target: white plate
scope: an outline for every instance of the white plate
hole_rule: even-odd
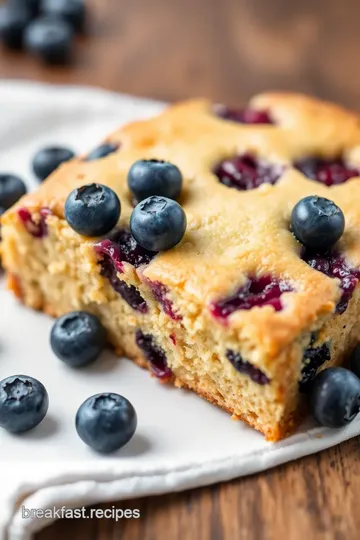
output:
[[[55,505],[79,506],[96,502],[161,493],[203,485],[256,472],[336,444],[360,433],[360,420],[343,429],[331,431],[314,427],[309,421],[298,434],[278,444],[266,443],[261,435],[240,422],[231,421],[228,415],[189,392],[163,386],[129,361],[106,354],[95,366],[77,371],[69,369],[55,358],[49,346],[49,333],[52,321],[44,315],[27,310],[5,291],[2,283],[0,290],[0,379],[10,375],[22,373],[36,377],[44,383],[50,395],[49,414],[40,426],[24,436],[16,437],[0,430],[1,483],[0,488],[0,539],[7,535],[8,540],[22,539],[50,521],[23,520],[17,506],[20,499],[27,508],[49,508]],[[0,83],[0,156],[1,170],[18,173],[26,178],[30,187],[37,185],[30,171],[31,158],[36,150],[45,144],[60,143],[82,152],[92,148],[110,131],[127,121],[157,113],[164,106],[158,103],[86,88],[57,87],[9,81]],[[136,435],[128,445],[111,457],[100,457],[87,448],[77,436],[74,426],[74,419],[77,408],[87,396],[104,391],[113,391],[124,395],[135,405],[139,421]]]

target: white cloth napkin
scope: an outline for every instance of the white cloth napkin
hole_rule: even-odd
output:
[[[360,420],[341,430],[331,430],[315,427],[309,420],[295,436],[276,444],[266,443],[262,436],[240,422],[232,422],[228,415],[192,394],[181,390],[166,388],[130,362],[107,354],[97,364],[82,370],[71,370],[54,358],[48,342],[52,321],[44,315],[32,312],[22,306],[0,285],[0,378],[21,373],[36,377],[44,383],[50,395],[49,415],[36,429],[20,437],[11,436],[0,429],[0,540],[29,540],[33,533],[50,523],[50,519],[23,519],[22,505],[27,509],[72,508],[103,501],[110,501],[182,490],[254,473],[329,447],[360,433]],[[0,83],[0,155],[1,171],[12,171],[26,178],[30,188],[37,184],[30,170],[31,157],[37,149],[46,144],[63,144],[84,152],[95,146],[110,131],[126,121],[155,114],[162,108],[162,104],[87,88],[71,87],[54,87],[29,83],[8,81]],[[75,432],[74,419],[77,408],[88,396],[101,391],[116,391],[128,397],[137,410],[139,419],[138,430],[132,441],[113,457],[99,457],[84,445]]]

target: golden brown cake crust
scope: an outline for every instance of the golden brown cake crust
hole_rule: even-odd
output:
[[[34,211],[47,206],[59,217],[63,217],[65,199],[73,188],[92,182],[100,182],[113,188],[120,196],[123,208],[121,223],[127,223],[132,209],[126,183],[126,175],[132,163],[140,158],[167,159],[179,166],[184,175],[185,187],[181,202],[187,214],[188,228],[183,242],[175,249],[159,255],[145,270],[145,276],[169,286],[180,296],[185,288],[187,294],[206,305],[212,300],[230,293],[228,283],[239,287],[249,273],[270,273],[292,282],[296,276],[296,293],[291,292],[284,295],[285,309],[278,313],[269,308],[238,312],[232,315],[231,325],[239,333],[250,332],[268,355],[275,356],[320,316],[328,314],[333,310],[340,293],[336,281],[314,271],[299,258],[299,245],[288,230],[290,212],[295,203],[305,195],[316,194],[329,197],[341,207],[346,217],[347,227],[341,242],[341,250],[355,265],[360,265],[360,242],[357,232],[360,222],[360,207],[353,204],[354,199],[360,198],[360,179],[329,188],[306,178],[294,168],[287,169],[276,186],[264,185],[256,190],[240,192],[226,187],[219,183],[212,173],[213,165],[225,156],[250,151],[279,163],[289,164],[299,157],[310,154],[330,155],[344,153],[360,166],[360,121],[358,116],[339,107],[300,95],[286,94],[263,94],[252,99],[254,107],[269,108],[281,126],[252,126],[226,122],[212,115],[208,101],[192,101],[173,106],[158,118],[131,124],[114,133],[108,140],[121,143],[119,151],[97,162],[85,162],[79,159],[63,165],[34,193],[27,195],[18,203]],[[3,217],[4,224],[13,219],[17,207]]]
[[[180,201],[186,213],[188,225],[183,241],[174,249],[157,255],[148,265],[137,272],[128,268],[122,278],[139,287],[146,296],[145,280],[161,283],[167,287],[180,312],[184,314],[182,328],[192,329],[177,352],[183,360],[175,360],[175,384],[192,388],[208,400],[221,406],[263,432],[273,441],[284,436],[294,427],[298,409],[295,397],[302,349],[312,330],[319,328],[330,320],[341,294],[339,281],[314,270],[299,257],[300,246],[289,230],[290,213],[297,201],[307,195],[319,195],[332,199],[345,213],[346,229],[338,248],[354,266],[360,266],[360,205],[353,202],[360,198],[360,177],[351,179],[345,184],[329,187],[310,180],[291,165],[305,156],[333,157],[340,155],[360,169],[360,117],[340,107],[301,95],[270,92],[254,97],[249,104],[255,109],[271,111],[276,125],[244,125],[222,119],[213,114],[211,102],[196,100],[174,105],[157,118],[130,124],[112,134],[107,141],[119,143],[118,151],[100,160],[87,162],[80,157],[63,165],[34,193],[27,195],[2,217],[4,242],[4,264],[9,273],[10,288],[23,297],[26,303],[55,315],[64,311],[53,304],[54,299],[44,284],[35,284],[35,262],[32,280],[22,274],[20,248],[15,245],[15,236],[20,234],[24,254],[35,253],[22,235],[17,212],[20,206],[28,208],[36,220],[40,209],[49,208],[53,214],[47,219],[51,237],[62,239],[56,251],[66,250],[66,242],[85,259],[91,272],[98,272],[92,251],[93,239],[82,238],[69,228],[64,219],[64,203],[71,190],[82,185],[94,182],[105,184],[115,190],[123,203],[119,227],[128,227],[132,206],[126,179],[129,168],[138,159],[163,159],[176,164],[183,174],[184,186]],[[220,347],[214,353],[212,373],[199,381],[185,373],[186,355],[199,336],[205,335],[211,326],[212,337],[207,343],[218,343],[226,336],[226,344],[241,345],[241,352],[274,381],[273,395],[265,397],[283,409],[272,425],[262,419],[263,409],[258,415],[235,408],[221,395],[218,400],[214,389],[215,365],[224,352]],[[230,295],[244,283],[249,275],[271,275],[292,285],[293,290],[282,294],[283,309],[277,312],[270,306],[236,311],[229,317],[227,326],[214,322],[209,310],[210,302]],[[284,166],[284,171],[276,185],[265,184],[251,191],[238,191],[222,185],[213,173],[214,166],[225,158],[249,152],[261,159]],[[92,292],[90,307],[110,295],[101,275]],[[78,278],[72,262],[60,269],[61,261],[51,266],[54,276],[70,273],[75,285]],[[172,323],[158,313],[158,332],[172,332]],[[143,365],[145,360],[129,345],[115,343]],[[85,293],[79,292],[76,304],[86,306]],[[336,361],[342,360],[344,351],[336,351]],[[231,373],[224,385],[230,389]],[[135,321],[132,328],[141,322]]]

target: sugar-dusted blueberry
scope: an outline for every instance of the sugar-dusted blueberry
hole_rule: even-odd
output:
[[[351,422],[356,417],[360,410],[360,380],[355,374],[348,370],[340,367],[333,367],[321,371],[314,379],[310,388],[309,402],[310,410],[315,419],[323,426],[334,428],[338,428]]]
[[[92,161],[100,159],[105,157],[117,151],[119,147],[119,145],[114,143],[105,143],[92,150],[86,157],[86,161]]]
[[[20,4],[13,2],[0,6],[0,38],[4,45],[12,49],[18,49],[22,47],[23,43],[24,35],[26,28],[31,20],[33,14],[25,3]]]
[[[78,32],[84,30],[86,15],[86,8],[84,0],[42,0],[42,12],[46,15],[56,18],[61,18],[71,25],[74,30]]]
[[[7,210],[21,198],[25,194],[27,190],[25,184],[19,177],[12,174],[0,174],[0,206]]]
[[[130,226],[131,232],[136,241],[144,248],[151,251],[163,251],[168,250],[176,246],[182,239],[185,233],[187,221],[185,212],[179,204],[175,201],[164,197],[152,196],[139,203],[133,211],[130,220]]]
[[[353,373],[360,379],[360,344],[357,344],[352,353],[350,359],[350,368]]]
[[[58,18],[43,16],[32,21],[26,29],[24,37],[25,45],[27,50],[35,55],[47,64],[64,64],[70,60],[73,42],[73,30],[69,23]]]
[[[52,328],[50,336],[50,342],[53,351],[58,358],[67,364],[73,367],[79,367],[87,365],[95,361],[104,349],[106,345],[106,333],[104,328],[98,318],[94,315],[84,311],[76,311],[67,314],[57,319]]]
[[[137,423],[137,417],[136,412],[132,404],[124,397],[115,393],[102,393],[89,397],[80,407],[76,415],[76,429],[79,436],[86,444],[96,451],[102,453],[107,454],[115,451],[121,448],[130,441],[136,431]]]
[[[42,383],[35,378],[23,375],[17,375],[8,377],[0,382],[0,427],[12,433],[20,433],[28,431],[37,426],[44,418],[47,412],[49,403],[48,393]]]
[[[63,163],[68,161],[72,159],[76,154],[70,149],[64,147],[54,146],[46,147],[38,151],[35,155],[32,162],[32,167],[35,174],[39,181],[43,181],[55,170]]]
[[[130,169],[128,175],[128,186],[135,199],[139,202],[151,196],[161,196],[176,200],[180,194],[182,186],[182,174],[177,166],[169,162],[153,159],[149,160],[140,160],[134,163]]]
[[[65,204],[65,217],[69,225],[78,233],[90,237],[101,236],[111,231],[117,223],[120,216],[121,208],[120,200],[115,192],[110,188],[104,185],[95,183],[83,186],[72,191],[68,197]]]
[[[313,250],[325,251],[331,248],[341,237],[344,231],[345,225],[345,219],[342,210],[332,201],[322,197],[316,196],[307,196],[299,201],[293,209],[291,216],[291,229],[296,238],[300,242],[306,247]]]

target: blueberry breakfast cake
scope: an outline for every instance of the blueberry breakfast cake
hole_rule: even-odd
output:
[[[86,310],[100,318],[115,349],[150,370],[155,377],[192,390],[265,434],[268,440],[279,440],[293,431],[301,417],[307,386],[320,368],[341,364],[360,334],[359,298],[360,250],[360,117],[339,107],[296,94],[265,94],[254,97],[244,110],[214,105],[204,100],[186,102],[170,107],[160,117],[124,126],[88,155],[78,157],[60,166],[35,193],[26,195],[2,216],[2,255],[9,288],[28,306],[58,316],[74,310]]]

